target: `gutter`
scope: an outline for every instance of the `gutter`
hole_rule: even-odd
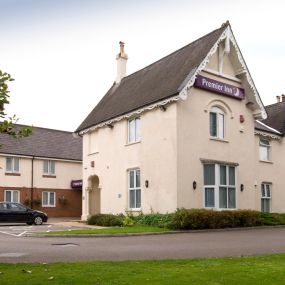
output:
[[[33,204],[34,192],[33,194],[34,190],[34,161],[35,157],[33,156],[32,155],[32,159],[31,172],[31,208],[33,208]]]

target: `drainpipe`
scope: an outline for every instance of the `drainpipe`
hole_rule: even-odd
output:
[[[36,157],[32,156],[32,160],[31,173],[31,208],[33,208],[33,200],[34,196],[33,198],[34,194],[33,196],[34,192],[33,194],[34,190],[33,192],[34,188],[34,158]]]

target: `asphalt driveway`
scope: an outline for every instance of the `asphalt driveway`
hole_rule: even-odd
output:
[[[43,262],[66,261],[101,260],[124,260],[157,259],[192,258],[252,255],[278,253],[285,253],[285,227],[275,228],[259,228],[243,230],[170,234],[163,235],[143,236],[118,237],[74,238],[66,238],[50,237],[46,238],[24,237],[19,238],[0,234],[0,262]]]
[[[18,237],[24,237],[25,235],[34,233],[39,232],[47,232],[47,233],[51,231],[63,231],[67,230],[69,231],[73,230],[90,228],[94,228],[94,226],[90,226],[79,222],[79,218],[50,218],[47,223],[43,223],[42,225],[38,226],[34,225],[30,225],[30,226],[23,223],[0,223],[0,236],[3,235],[13,236]]]

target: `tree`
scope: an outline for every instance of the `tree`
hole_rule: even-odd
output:
[[[8,89],[8,83],[15,80],[11,77],[11,75],[10,74],[3,72],[0,69],[0,133],[5,133],[14,137],[18,138],[25,137],[29,136],[32,132],[32,128],[24,127],[20,128],[14,125],[17,123],[18,119],[15,114],[11,117],[8,117],[6,113],[5,112],[5,106],[10,103],[9,102],[9,95],[10,91]]]

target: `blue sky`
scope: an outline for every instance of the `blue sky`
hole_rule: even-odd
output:
[[[17,114],[20,119],[19,123],[73,131],[89,113],[109,88],[116,76],[116,64],[115,57],[119,50],[119,40],[126,42],[126,51],[129,57],[127,70],[129,74],[151,63],[219,27],[225,20],[230,20],[233,31],[264,104],[274,103],[276,95],[285,94],[285,84],[283,67],[285,62],[284,1],[278,0],[267,1],[261,0],[241,1],[205,0],[196,1],[190,0],[119,1],[113,0],[100,1],[92,0],[0,0],[0,69],[10,73],[16,79],[11,86],[11,103],[8,109],[9,114]]]

